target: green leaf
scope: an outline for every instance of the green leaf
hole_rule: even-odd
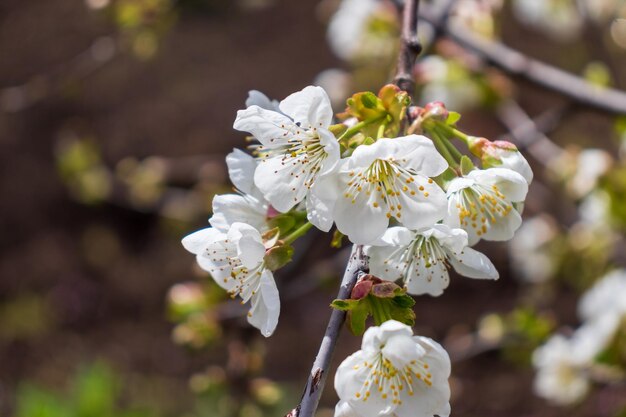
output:
[[[461,117],[460,113],[452,111],[449,111],[448,116],[448,117],[445,123],[448,125],[455,125],[461,118]]]
[[[362,335],[365,331],[366,327],[366,321],[368,316],[370,315],[369,304],[364,299],[359,301],[353,309],[348,312],[348,318],[351,330],[353,334],[358,336]]]
[[[339,299],[335,299],[330,305],[331,307],[338,310],[344,311],[348,311],[353,309],[357,306],[358,302],[358,300],[353,300],[349,299],[345,300]]]

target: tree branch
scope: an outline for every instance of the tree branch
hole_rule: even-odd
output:
[[[403,9],[401,42],[396,72],[394,79],[394,83],[401,89],[412,95],[414,90],[415,84],[413,73],[413,69],[417,55],[421,52],[422,47],[417,36],[418,13],[419,7],[419,0],[406,0]]]
[[[526,150],[538,161],[544,165],[547,165],[562,153],[562,148],[557,145],[545,135],[558,126],[563,116],[570,110],[570,106],[560,109],[552,109],[545,112],[533,119],[524,111],[518,103],[513,100],[506,100],[496,110],[499,121],[509,130],[510,134],[497,139],[505,140],[509,140],[517,145],[518,149],[522,150]]]
[[[318,406],[319,401],[328,373],[330,363],[342,325],[345,319],[346,312],[337,310],[333,310],[323,338],[316,358],[313,364],[312,369],[307,381],[300,404],[286,415],[290,417],[313,417],[314,413]],[[367,272],[368,268],[367,258],[364,254],[362,245],[353,245],[352,251],[344,273],[340,289],[337,296],[338,299],[345,299],[349,298],[352,290],[359,276],[363,273]]]
[[[439,32],[448,37],[468,51],[510,74],[527,80],[569,98],[574,102],[599,110],[618,115],[626,115],[626,93],[615,89],[597,87],[589,83],[580,77],[537,60],[528,57],[520,52],[508,47],[501,43],[478,36],[467,30],[457,25],[451,25],[439,16],[431,5],[431,7],[421,8],[419,18],[430,24]]]

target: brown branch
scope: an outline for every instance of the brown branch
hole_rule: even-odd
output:
[[[509,130],[510,134],[497,139],[504,140],[509,140],[517,145],[520,150],[526,150],[538,161],[544,165],[548,165],[552,160],[562,153],[562,149],[545,135],[557,127],[565,114],[570,110],[570,106],[560,109],[550,109],[534,119],[531,118],[518,103],[513,100],[508,100],[500,104],[496,110],[499,121]]]
[[[338,338],[341,328],[346,316],[346,312],[338,310],[333,310],[323,338],[316,358],[313,364],[312,369],[307,381],[300,404],[286,415],[290,417],[313,417],[318,406],[320,397],[327,377],[330,363]],[[362,273],[367,272],[368,266],[367,258],[364,254],[362,245],[353,245],[352,251],[345,270],[340,289],[337,296],[338,299],[345,299],[349,298],[352,290],[358,278]]]
[[[398,58],[396,73],[394,79],[394,83],[401,89],[412,95],[414,90],[415,84],[413,73],[415,61],[422,48],[417,35],[419,0],[406,0],[403,10],[401,43]]]
[[[419,18],[433,26],[436,31],[448,37],[466,50],[476,55],[492,65],[499,68],[512,75],[525,79],[538,85],[567,97],[572,101],[587,107],[618,115],[626,115],[626,93],[619,90],[598,87],[589,83],[582,78],[568,72],[529,57],[501,43],[478,36],[468,30],[456,25],[449,24],[431,7],[421,7]]]

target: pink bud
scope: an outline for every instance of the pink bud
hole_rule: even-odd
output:
[[[424,108],[424,112],[423,117],[426,118],[434,118],[443,121],[447,120],[449,114],[443,102],[439,101],[432,101],[434,102],[427,103]]]

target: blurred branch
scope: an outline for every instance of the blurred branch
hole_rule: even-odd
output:
[[[588,107],[618,115],[626,115],[626,93],[615,89],[597,87],[589,83],[582,78],[570,73],[529,57],[501,43],[478,36],[458,25],[449,24],[441,14],[437,13],[432,6],[421,7],[419,18],[433,25],[436,31],[448,37],[468,51],[510,74],[527,80],[569,98],[573,101]]]
[[[341,328],[346,316],[346,312],[338,310],[333,310],[323,338],[316,358],[314,362],[299,405],[286,415],[290,417],[313,417],[314,413],[318,406],[319,400],[328,374],[328,370]],[[345,299],[349,298],[352,290],[359,276],[368,270],[368,265],[367,258],[364,254],[362,245],[353,245],[352,251],[348,261],[337,297],[337,299]]]
[[[401,89],[412,95],[415,85],[415,78],[413,75],[413,70],[416,58],[422,48],[417,35],[419,0],[406,0],[403,9],[401,42],[396,72],[394,79],[394,83]]]
[[[546,165],[561,153],[562,149],[546,136],[546,134],[556,129],[564,116],[570,111],[571,107],[568,106],[561,108],[547,110],[536,118],[532,119],[521,107],[515,100],[506,100],[496,108],[496,113],[500,122],[509,130],[510,135],[504,135],[498,140],[510,140],[517,145],[520,150],[525,149],[538,161]]]
[[[7,112],[16,112],[24,110],[51,95],[63,90],[69,83],[85,79],[113,60],[119,52],[118,39],[113,36],[101,36],[94,40],[87,49],[82,51],[68,61],[57,66],[47,73],[33,76],[26,83],[9,87],[0,88],[0,110]]]

